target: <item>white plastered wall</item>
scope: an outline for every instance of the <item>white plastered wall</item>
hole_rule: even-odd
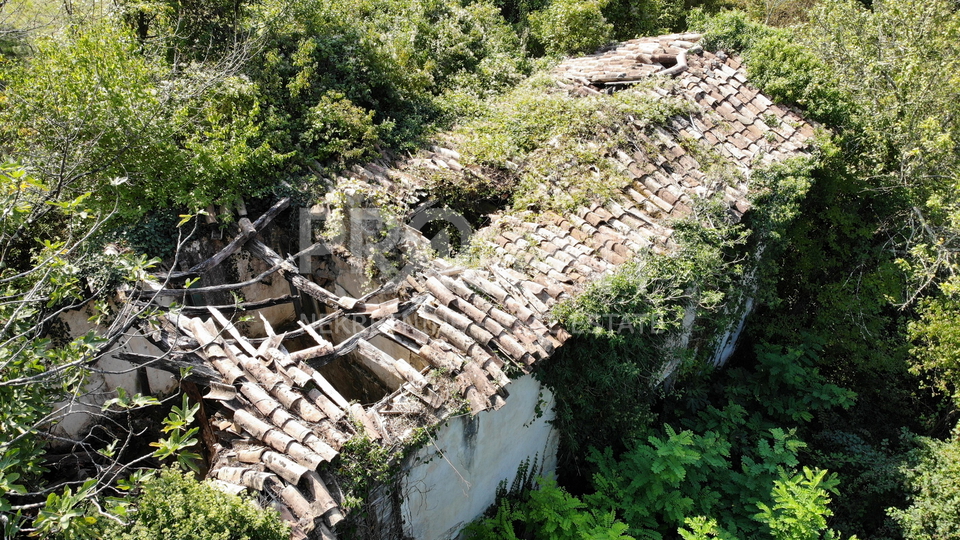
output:
[[[536,457],[538,474],[547,474],[555,471],[559,435],[551,423],[554,417],[553,394],[530,374],[510,382],[507,388],[510,395],[501,409],[483,411],[474,416],[467,415],[450,418],[441,425],[431,441],[409,458],[405,465],[405,474],[401,482],[404,529],[407,536],[421,540],[455,539],[464,526],[476,518],[495,502],[496,488],[503,479],[509,484],[514,480],[519,466],[529,458],[531,465]]]
[[[62,410],[62,417],[54,428],[54,433],[72,439],[80,439],[97,419],[103,403],[116,395],[116,389],[121,387],[130,395],[137,393],[160,395],[168,394],[176,389],[177,383],[173,375],[165,371],[146,367],[147,388],[142,388],[137,366],[116,358],[117,353],[133,353],[142,355],[159,356],[163,353],[133,329],[130,337],[124,339],[97,361],[84,386],[84,393],[56,405],[55,410]],[[67,337],[74,339],[98,328],[89,319],[95,313],[89,304],[83,308],[62,313],[58,318],[67,326]]]

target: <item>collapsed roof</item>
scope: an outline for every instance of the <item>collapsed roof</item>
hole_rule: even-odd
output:
[[[690,215],[696,199],[721,194],[731,214],[738,218],[749,210],[749,169],[805,152],[815,131],[792,110],[776,105],[749,85],[739,59],[700,51],[697,33],[631,40],[598,54],[565,61],[554,70],[560,90],[583,96],[610,92],[653,77],[671,77],[674,84],[653,86],[650,92],[679,96],[693,105],[694,111],[652,128],[638,124],[631,134],[641,151],[608,155],[630,183],[617,197],[580,208],[571,214],[501,215],[476,236],[494,254],[482,268],[461,268],[441,259],[429,260],[413,273],[355,300],[320,286],[256,237],[290,201],[282,201],[254,223],[241,219],[241,233],[216,257],[177,276],[197,275],[243,247],[290,281],[298,294],[315,298],[326,309],[322,319],[281,333],[266,325],[266,337],[248,337],[215,307],[172,315],[146,333],[166,351],[169,367],[193,366],[190,378],[207,386],[204,437],[212,455],[209,477],[223,490],[262,492],[295,524],[294,535],[330,538],[344,514],[329,466],[347,440],[360,434],[388,445],[401,443],[414,427],[434,425],[466,403],[471,412],[499,408],[509,396],[509,373],[527,373],[561,346],[570,335],[549,320],[550,308],[587,284],[646,250],[670,251],[673,221]],[[466,164],[455,149],[435,148],[405,160],[386,160],[353,169],[333,186],[360,185],[400,199],[424,186],[416,172],[433,168],[484,175],[482,168]],[[375,403],[364,406],[347,400],[337,385],[323,375],[324,366],[349,355],[390,391]],[[691,141],[726,158],[744,174],[732,186],[708,177],[701,162],[689,150]],[[323,325],[347,316],[359,322],[360,330],[333,343],[318,331]],[[308,336],[314,343],[305,347],[291,342]]]

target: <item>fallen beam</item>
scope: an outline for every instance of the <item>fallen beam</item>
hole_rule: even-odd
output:
[[[292,283],[294,287],[335,309],[352,309],[356,304],[356,300],[339,297],[316,284],[298,273],[298,269],[290,262],[285,260],[260,240],[254,239],[248,243],[248,250],[256,256],[272,265],[280,267],[280,272]]]
[[[180,279],[200,275],[222,263],[227,258],[235,253],[248,241],[273,220],[277,215],[288,207],[291,201],[290,197],[284,197],[270,208],[253,223],[246,218],[241,218],[238,223],[240,232],[230,243],[213,256],[193,266],[188,270],[157,275],[159,279],[167,280]]]
[[[300,359],[315,370],[355,350],[361,341],[369,340],[381,332],[381,327],[389,321],[396,319],[401,319],[415,312],[429,297],[428,295],[421,295],[400,306],[398,311],[391,316],[376,321],[368,327],[335,346],[331,353]]]
[[[290,295],[284,295],[284,296],[257,301],[239,303],[231,305],[211,306],[179,306],[183,313],[190,314],[206,313],[210,307],[214,308],[224,312],[232,312],[251,311],[261,309],[293,302],[298,297]]]
[[[202,294],[234,290],[258,283],[268,276],[282,269],[280,265],[275,265],[266,271],[251,279],[244,282],[212,286],[187,289],[173,289],[165,288],[154,291],[145,291],[140,294],[141,297],[149,297],[151,300],[158,297],[175,296],[184,296],[194,294]]]

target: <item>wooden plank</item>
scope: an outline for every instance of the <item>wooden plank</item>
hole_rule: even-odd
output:
[[[227,332],[238,344],[241,347],[251,356],[256,356],[257,351],[235,327],[230,320],[225,317],[218,309],[212,306],[207,306],[207,309],[213,317]]]
[[[330,346],[332,349],[332,344],[321,336],[310,326],[305,324],[301,321],[298,320],[297,322],[301,329],[307,333],[318,345],[325,346]]]
[[[213,286],[184,289],[173,289],[165,288],[154,291],[142,291],[139,297],[148,297],[152,302],[153,298],[172,296],[184,296],[194,294],[202,294],[220,292],[238,289],[251,285],[257,284],[270,275],[281,270],[282,266],[278,264],[273,266],[269,269],[255,277],[243,282]]]
[[[178,306],[182,312],[190,314],[197,314],[206,311],[208,307],[214,307],[220,310],[230,312],[253,311],[293,302],[297,300],[298,296],[288,295],[266,299],[261,301],[245,302],[232,305],[208,306]],[[192,292],[192,289],[187,289],[186,292]]]
[[[213,432],[212,426],[208,419],[204,403],[203,397],[197,385],[188,381],[181,381],[181,387],[190,400],[199,406],[196,418],[202,444],[203,467],[201,472],[208,470],[216,457],[217,449],[217,439]]]
[[[299,290],[319,300],[325,304],[335,309],[344,308],[348,309],[352,308],[355,302],[347,303],[349,307],[341,305],[339,297],[316,284],[298,273],[297,268],[290,262],[285,260],[260,240],[253,239],[248,244],[248,251],[272,265],[279,266],[282,274]]]
[[[380,333],[382,326],[388,321],[405,317],[412,313],[429,298],[429,295],[421,295],[402,305],[400,310],[391,317],[387,317],[374,322],[368,327],[352,336],[336,346],[332,353],[303,360],[310,366],[316,369],[330,363],[338,358],[355,350],[360,340],[368,340]]]
[[[404,379],[394,365],[395,362],[393,358],[384,352],[378,349],[365,340],[359,340],[357,346],[357,351],[363,363],[367,364],[367,368],[385,384],[391,391],[397,389],[404,383]]]
[[[200,275],[219,265],[226,259],[237,251],[248,241],[256,235],[258,231],[265,227],[281,212],[288,207],[291,201],[290,197],[284,197],[270,208],[252,224],[246,217],[241,218],[238,223],[240,230],[239,234],[229,243],[213,256],[195,265],[186,271],[163,274],[157,274],[159,279],[167,280],[180,279]]]

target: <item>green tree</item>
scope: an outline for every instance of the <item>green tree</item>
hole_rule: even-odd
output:
[[[903,266],[912,281],[903,302],[909,302],[939,283],[950,283],[954,272],[954,243],[960,240],[956,230],[960,172],[958,102],[957,75],[960,71],[960,17],[954,3],[946,1],[877,1],[868,9],[858,2],[831,0],[812,12],[807,41],[809,47],[831,71],[840,90],[853,104],[853,127],[857,128],[864,176],[876,187],[892,190],[907,200],[902,220],[906,226],[895,230]]]
[[[49,188],[47,194],[53,200],[90,193],[91,204],[105,213],[114,210],[129,223],[152,209],[171,205],[189,208],[202,208],[214,202],[229,203],[238,197],[255,195],[268,187],[267,176],[252,174],[275,160],[269,146],[255,145],[259,104],[248,81],[234,73],[200,64],[168,65],[159,50],[144,49],[129,32],[107,19],[34,40],[34,53],[18,61],[4,63],[0,76],[5,82],[0,124],[5,153],[18,156]]]
[[[87,504],[106,486],[96,479],[119,474],[107,464],[90,483],[68,481],[45,490],[44,440],[51,435],[53,426],[69,411],[75,397],[81,394],[91,365],[122,338],[146,311],[130,302],[112,309],[107,302],[118,286],[136,282],[155,261],[129,253],[106,255],[90,239],[110,218],[87,207],[88,193],[70,199],[66,193],[52,194],[52,186],[30,175],[20,166],[8,163],[0,166],[0,208],[4,209],[0,221],[0,321],[0,500],[0,509],[6,533],[11,536],[23,525],[23,512],[35,509],[49,491],[36,527],[51,532],[90,527],[110,513]],[[62,336],[56,341],[48,337],[63,312],[88,305],[95,305],[109,329],[101,333],[91,332],[71,340]],[[95,440],[74,441],[78,450],[111,453]]]

